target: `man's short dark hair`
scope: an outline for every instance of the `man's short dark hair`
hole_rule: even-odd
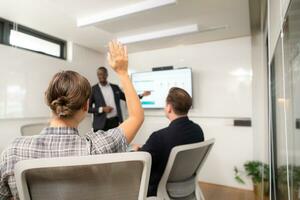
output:
[[[166,102],[171,105],[176,115],[186,115],[191,107],[192,105],[192,99],[190,95],[183,89],[176,87],[172,87],[169,91],[168,95],[166,99]]]
[[[107,75],[108,73],[108,72],[107,68],[103,67],[105,66],[100,66],[97,70],[99,71],[100,70],[104,71]]]

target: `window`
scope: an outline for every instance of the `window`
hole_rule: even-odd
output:
[[[14,23],[0,18],[0,43],[7,45],[16,47],[47,55],[63,59],[66,59],[66,43],[65,41],[29,28],[21,25],[14,25]]]
[[[10,45],[19,47],[27,49],[34,51],[43,53],[51,55],[58,57],[60,57],[60,45],[58,44],[52,43],[47,41],[30,35],[20,32],[13,30],[11,30],[10,33],[10,37],[9,41]]]

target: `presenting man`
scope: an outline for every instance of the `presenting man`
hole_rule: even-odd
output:
[[[192,103],[192,99],[188,93],[184,90],[180,88],[174,87],[170,89],[170,90],[168,95],[166,99],[165,114],[170,121],[169,126],[153,133],[142,147],[140,147],[137,145],[133,145],[134,150],[145,151],[150,153],[152,157],[152,162],[150,178],[148,190],[148,196],[156,196],[158,185],[161,178],[165,169],[170,153],[173,147],[180,145],[189,144],[204,141],[204,137],[203,132],[200,126],[190,120],[187,116],[188,112],[191,107]]]
[[[106,131],[116,127],[123,121],[121,108],[120,104],[120,100],[126,101],[125,96],[123,92],[118,85],[112,84],[107,82],[108,74],[108,70],[104,67],[99,67],[97,70],[97,74],[99,83],[93,86],[92,91],[89,102],[89,113],[93,113],[93,127],[94,131],[102,130]],[[139,95],[140,98],[150,95],[150,91],[145,91],[143,94]]]

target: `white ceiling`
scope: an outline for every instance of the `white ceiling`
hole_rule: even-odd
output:
[[[200,29],[205,29],[218,26],[226,26],[229,28],[212,31],[202,32],[149,41],[130,44],[129,48],[131,52],[162,48],[224,39],[250,35],[250,28],[248,0],[178,0],[176,4],[154,9],[102,23],[97,24],[85,27],[76,27],[77,19],[91,16],[111,10],[141,2],[142,0],[21,0],[0,0],[0,17],[12,20],[24,25],[41,31],[82,45],[102,52],[106,52],[106,43],[113,38],[132,35],[160,30],[185,25],[193,24],[197,23]]]

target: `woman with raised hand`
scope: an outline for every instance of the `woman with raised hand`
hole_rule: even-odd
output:
[[[143,122],[144,118],[144,113],[138,97],[129,77],[128,72],[128,63],[127,48],[118,42],[114,41],[109,43],[108,62],[116,73],[123,87],[127,101],[128,113],[128,118],[116,128],[106,131],[89,132],[84,136],[80,136],[77,129],[81,121],[85,118],[88,108],[88,100],[91,92],[91,88],[90,84],[86,78],[74,71],[63,71],[54,75],[45,93],[46,101],[53,113],[50,122],[50,126],[44,129],[38,136],[17,138],[3,151],[0,164],[0,199],[18,199],[16,184],[14,174],[14,166],[18,161],[22,160],[42,158],[91,155],[126,151],[128,144],[132,141]]]

